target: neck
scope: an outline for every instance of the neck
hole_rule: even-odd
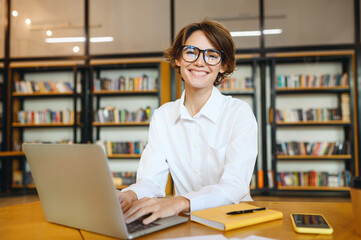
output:
[[[188,111],[191,116],[193,117],[200,111],[207,101],[211,95],[212,93],[213,87],[208,89],[201,89],[187,88],[187,85],[186,87],[184,104]]]

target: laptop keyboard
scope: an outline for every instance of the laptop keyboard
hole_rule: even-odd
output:
[[[144,216],[140,218],[132,222],[133,223],[126,224],[129,233],[132,233],[146,229],[151,228],[160,224],[153,222],[147,225],[145,225],[142,223],[143,219],[147,217],[148,216]]]

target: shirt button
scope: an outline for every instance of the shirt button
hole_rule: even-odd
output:
[[[195,147],[193,148],[197,148],[198,145],[196,143],[192,145]]]

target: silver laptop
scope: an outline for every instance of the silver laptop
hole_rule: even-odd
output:
[[[143,229],[137,231],[133,230],[125,223],[121,207],[116,193],[116,189],[107,163],[107,159],[104,150],[101,145],[91,144],[75,144],[71,145],[61,144],[23,144],[23,148],[30,167],[46,219],[50,222],[85,230],[118,238],[131,239],[172,226],[188,221],[188,218],[177,216],[157,220],[151,227]]]

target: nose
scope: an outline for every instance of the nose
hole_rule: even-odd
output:
[[[194,63],[194,65],[199,66],[205,66],[206,62],[205,64],[204,57],[204,53],[202,52],[200,52],[198,58]]]

